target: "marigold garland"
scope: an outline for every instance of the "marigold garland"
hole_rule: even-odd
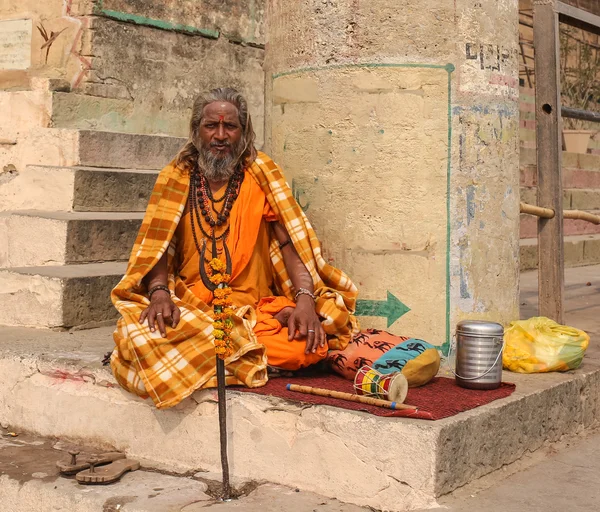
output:
[[[225,359],[231,355],[233,351],[233,345],[231,334],[233,327],[233,322],[231,318],[234,312],[230,296],[232,291],[228,284],[230,277],[226,272],[226,264],[217,258],[212,258],[209,263],[210,281],[219,286],[214,291],[213,308],[214,312],[213,333],[215,344],[215,354],[221,359]]]

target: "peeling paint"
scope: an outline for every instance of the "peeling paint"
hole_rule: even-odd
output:
[[[466,193],[467,201],[467,225],[470,225],[471,221],[474,219],[476,206],[474,202],[475,192],[475,186],[470,184],[467,188],[467,195]]]

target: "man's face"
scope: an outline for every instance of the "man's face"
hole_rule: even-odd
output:
[[[243,150],[242,129],[239,122],[238,109],[230,103],[218,101],[208,104],[204,109],[203,118],[200,125],[198,134],[200,141],[198,164],[205,176],[212,181],[219,181],[228,179],[234,173],[236,165]]]
[[[232,156],[232,151],[238,144],[242,136],[242,130],[239,122],[239,118],[237,108],[229,102],[213,102],[204,107],[204,114],[199,131],[199,136],[202,142],[202,147],[213,155],[218,158]]]

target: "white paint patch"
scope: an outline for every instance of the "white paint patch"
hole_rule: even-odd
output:
[[[511,12],[511,13],[515,12],[518,8],[519,3],[518,0],[496,0],[497,2],[497,7],[498,11]]]
[[[22,20],[12,20],[0,21],[0,70],[21,70],[28,69],[31,65],[32,19],[24,19]]]

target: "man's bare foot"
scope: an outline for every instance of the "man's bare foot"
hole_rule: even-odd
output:
[[[288,325],[288,321],[291,314],[294,310],[294,308],[290,306],[283,308],[281,311],[274,315],[274,317],[282,326],[283,327],[287,327]]]

